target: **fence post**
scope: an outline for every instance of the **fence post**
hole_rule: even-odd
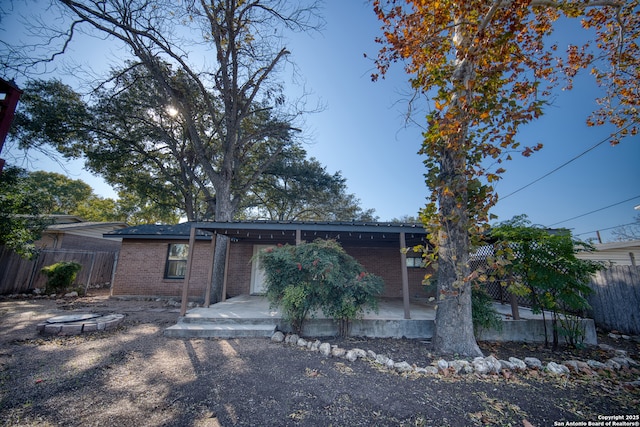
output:
[[[92,258],[91,262],[90,269],[85,287],[84,294],[85,295],[87,294],[88,288],[91,282],[92,275],[94,267],[96,255],[96,251],[92,252]]]

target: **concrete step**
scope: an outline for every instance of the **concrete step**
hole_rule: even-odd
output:
[[[200,315],[192,315],[188,313],[183,317],[179,319],[180,323],[191,324],[208,324],[210,323],[222,325],[248,325],[271,324],[275,324],[279,322],[281,318],[272,318],[272,319],[261,317],[221,317],[217,316],[213,317],[208,317]]]
[[[275,332],[276,324],[240,324],[200,323],[189,323],[179,322],[179,323],[164,330],[164,335],[169,337],[184,338],[194,338],[198,337],[205,338],[246,338],[269,337]]]

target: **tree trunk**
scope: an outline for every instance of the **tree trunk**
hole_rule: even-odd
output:
[[[436,352],[446,354],[457,354],[467,356],[483,356],[474,336],[472,316],[471,283],[466,278],[470,275],[469,258],[468,215],[466,209],[467,179],[464,173],[465,156],[463,150],[455,150],[450,147],[443,148],[440,161],[441,177],[445,181],[444,190],[439,190],[438,200],[440,208],[440,230],[438,234],[439,249],[437,267],[437,290],[438,298],[433,343],[433,347]]]
[[[230,243],[229,238],[223,235],[218,235],[216,242],[215,251],[212,269],[211,296],[211,303],[216,303],[222,301],[223,286],[227,248]],[[230,182],[224,183],[216,188],[215,211],[215,221],[232,221],[234,212],[233,204],[231,200]]]
[[[439,182],[436,187],[439,208],[438,255],[437,269],[438,279],[437,286],[438,298],[433,343],[434,350],[440,353],[470,356],[483,356],[474,336],[472,313],[471,283],[468,279],[470,273],[469,260],[470,243],[469,234],[468,194],[468,182],[466,157],[469,147],[467,139],[470,120],[466,113],[468,105],[473,96],[473,82],[475,73],[473,64],[466,55],[472,41],[462,16],[456,19],[454,42],[458,51],[456,69],[453,75],[453,84],[457,88],[451,100],[451,110],[455,118],[449,124],[451,133],[447,136],[443,136],[438,155],[440,170]]]

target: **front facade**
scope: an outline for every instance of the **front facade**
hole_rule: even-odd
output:
[[[118,296],[170,297],[180,298],[185,289],[189,299],[202,302],[207,287],[211,280],[211,271],[215,241],[214,236],[225,235],[230,237],[225,283],[225,297],[244,295],[258,295],[264,292],[264,284],[262,272],[254,256],[261,249],[279,244],[291,244],[323,238],[336,239],[350,255],[360,262],[367,271],[382,277],[385,283],[383,297],[396,298],[403,297],[403,278],[406,273],[408,298],[419,299],[431,297],[422,283],[426,271],[420,265],[419,255],[409,252],[405,257],[401,252],[400,235],[405,239],[404,248],[425,242],[426,231],[416,224],[293,223],[252,221],[227,223],[187,223],[174,226],[139,226],[120,230],[105,236],[123,238],[111,295]],[[195,231],[192,237],[193,247],[189,248],[191,229]],[[186,272],[189,255],[191,258],[191,270]]]

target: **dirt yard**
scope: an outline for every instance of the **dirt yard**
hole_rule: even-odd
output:
[[[496,375],[402,375],[363,359],[351,362],[264,339],[240,339],[234,340],[165,338],[161,331],[178,319],[178,308],[159,301],[122,301],[109,299],[105,291],[93,291],[88,297],[63,300],[24,298],[0,299],[0,424],[7,426],[266,426],[555,426],[568,422],[608,422],[604,417],[623,416],[640,426],[640,388],[628,384],[640,379],[639,368],[558,377],[537,371]],[[50,317],[77,312],[125,314],[124,320],[116,330],[66,337],[37,335],[36,324]],[[329,341],[344,348],[361,348],[424,367],[439,359],[430,352],[429,344],[421,340],[334,339]],[[607,359],[609,353],[597,348],[552,353],[537,345],[480,343],[485,355],[494,354],[498,358],[535,356],[544,361]],[[639,343],[629,340],[614,340],[602,334],[601,341],[626,351],[631,358],[640,361]]]

